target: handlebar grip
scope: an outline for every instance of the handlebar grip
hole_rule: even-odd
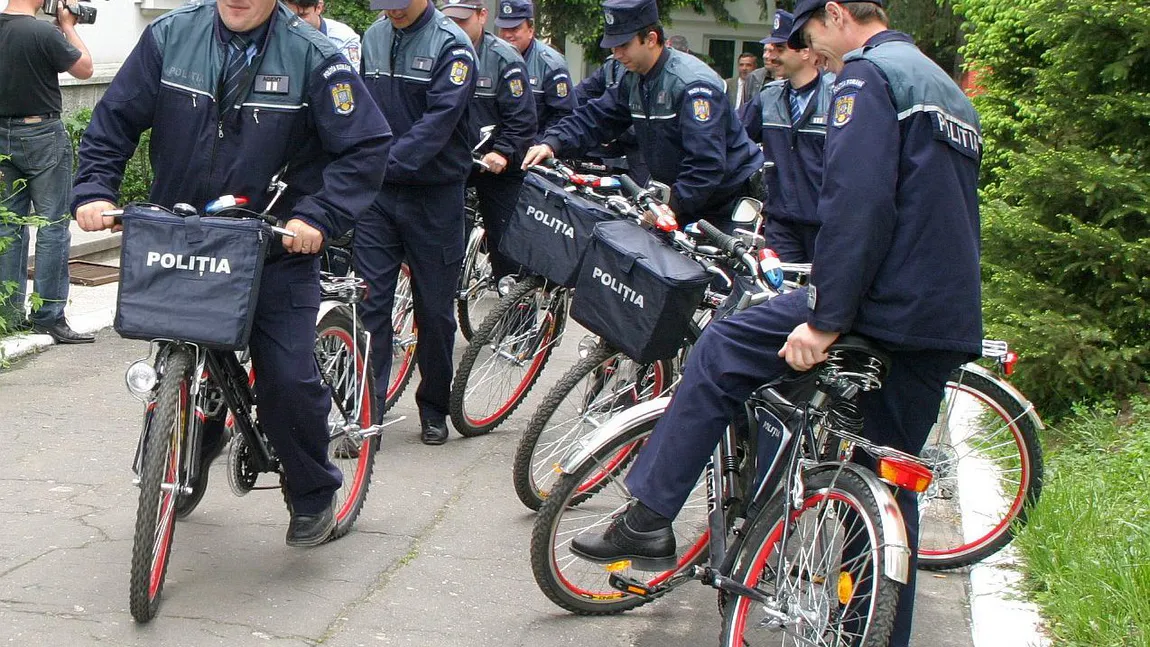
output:
[[[697,224],[701,231],[719,247],[727,253],[737,257],[742,255],[747,250],[742,242],[736,237],[726,234],[705,220],[699,219]]]
[[[634,181],[634,180],[625,174],[620,174],[618,177],[624,189],[634,197],[638,197],[643,191]]]

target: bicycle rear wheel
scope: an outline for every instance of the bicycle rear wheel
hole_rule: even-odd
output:
[[[902,584],[887,577],[883,570],[887,538],[883,535],[877,503],[868,486],[858,475],[848,471],[826,470],[804,478],[805,489],[802,504],[793,510],[785,505],[789,492],[776,495],[754,522],[733,568],[733,580],[766,594],[771,602],[766,606],[747,597],[733,597],[724,604],[722,647],[788,646],[887,647]],[[787,617],[782,627],[766,611],[767,607]],[[783,544],[784,528],[788,537]]]
[[[385,409],[381,414],[391,409],[401,396],[413,377],[415,368],[415,354],[418,334],[414,313],[414,306],[410,270],[406,264],[402,264],[398,278],[392,312],[393,337],[392,344],[392,360],[390,378],[385,398]]]
[[[343,473],[343,483],[336,497],[336,526],[331,538],[336,539],[348,533],[358,516],[367,497],[378,443],[378,438],[360,436],[355,432],[345,431],[345,425],[362,429],[373,424],[374,381],[373,370],[365,361],[365,353],[368,347],[366,334],[361,323],[353,321],[350,306],[340,306],[327,312],[317,326],[315,353],[322,377],[332,392],[332,407],[328,419],[330,437],[329,458]]]
[[[155,398],[148,408],[139,485],[140,489],[133,542],[129,592],[131,614],[137,622],[146,623],[156,615],[168,566],[175,528],[177,489],[182,479],[184,447],[189,419],[189,396],[193,359],[191,350],[181,347],[173,347],[162,364]]]
[[[476,333],[463,355],[453,381],[449,405],[453,425],[460,434],[470,437],[487,433],[507,419],[522,402],[539,377],[558,340],[567,315],[561,298],[548,296],[544,290],[544,280],[540,277],[531,277],[519,283],[496,305]]]
[[[541,507],[533,528],[530,551],[533,575],[542,592],[558,606],[580,615],[615,614],[644,605],[652,599],[615,589],[609,582],[612,573],[603,565],[581,559],[569,551],[571,541],[583,533],[603,533],[615,516],[623,511],[632,497],[624,482],[626,469],[634,462],[627,457],[625,467],[620,468],[621,457],[635,456],[655,426],[651,422],[625,430],[593,456],[556,481],[550,495]],[[677,549],[676,568],[657,573],[636,570],[629,567],[615,571],[614,575],[638,582],[649,588],[657,588],[667,584],[668,580],[706,558],[708,544],[706,487],[701,477],[673,525]],[[585,483],[603,481],[603,487],[584,497]],[[575,507],[575,499],[584,499],[583,503]]]
[[[955,568],[979,562],[1009,544],[1019,526],[1025,523],[1028,511],[1040,496],[1043,474],[1042,453],[1035,424],[1027,411],[992,374],[964,366],[954,370],[948,383],[937,422],[920,454],[932,468],[934,480],[928,490],[920,496],[920,534],[919,567],[930,570]]]
[[[669,361],[659,361],[641,366],[606,344],[599,344],[589,354],[574,365],[554,386],[536,411],[518,445],[513,464],[513,483],[518,497],[529,509],[538,510],[548,496],[559,475],[555,465],[578,440],[592,433],[617,413],[629,407],[661,395],[669,387],[671,370]],[[572,504],[577,504],[607,482],[601,478],[586,484],[582,495],[573,499]]]

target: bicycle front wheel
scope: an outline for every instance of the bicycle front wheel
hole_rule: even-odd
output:
[[[747,597],[734,597],[724,604],[722,647],[789,646],[886,647],[891,632],[901,584],[884,575],[884,549],[887,543],[879,518],[879,507],[867,484],[857,475],[849,471],[827,470],[806,477],[802,503],[795,510],[786,505],[790,493],[777,494],[753,523],[735,563],[733,579],[766,595],[769,601],[766,606]]]
[[[140,489],[133,542],[129,593],[131,614],[137,622],[146,623],[156,615],[168,566],[175,526],[177,496],[183,469],[182,461],[189,420],[189,396],[193,359],[191,350],[183,347],[173,347],[160,368],[161,373],[155,398],[148,408],[144,435],[143,458],[139,479]]]
[[[635,570],[629,566],[609,572],[606,566],[582,559],[570,552],[571,541],[584,533],[603,534],[616,515],[624,510],[632,498],[625,484],[626,471],[654,428],[653,421],[623,431],[589,459],[558,479],[540,510],[533,528],[530,551],[533,575],[542,592],[558,606],[580,615],[615,614],[644,605],[652,599],[619,590],[610,584],[611,574],[640,583],[663,594],[670,579],[706,558],[708,545],[706,488],[703,477],[699,480],[673,525],[677,550],[675,568],[657,573]],[[586,483],[602,483],[596,491],[587,493]],[[577,498],[584,501],[575,507]]]
[[[470,437],[487,433],[505,421],[523,401],[537,380],[558,341],[566,316],[562,299],[549,297],[544,291],[544,280],[540,277],[531,277],[517,284],[493,309],[474,336],[462,357],[453,381],[449,404],[453,426],[464,436]]]
[[[374,383],[373,370],[365,360],[367,336],[361,323],[353,321],[351,307],[341,306],[327,312],[318,324],[315,355],[323,380],[331,389],[332,405],[328,420],[329,436],[329,459],[342,471],[343,483],[336,497],[336,526],[331,539],[340,538],[349,532],[360,512],[367,497],[379,438],[360,436],[356,430],[370,427],[373,423]]]
[[[947,385],[938,420],[920,454],[932,468],[934,479],[927,491],[919,496],[920,534],[919,567],[930,570],[957,568],[978,562],[1000,550],[1012,540],[1015,532],[1026,520],[1027,512],[1040,496],[1043,474],[1042,453],[1035,424],[1025,408],[994,375],[964,366],[953,372]]]
[[[619,412],[634,405],[661,396],[670,384],[670,361],[660,361],[644,365],[639,364],[605,344],[599,344],[585,357],[581,359],[555,384],[535,413],[519,443],[513,463],[513,483],[518,497],[529,509],[538,510],[548,496],[558,476],[556,464],[578,440],[592,433]],[[582,497],[588,496],[604,484],[607,479],[600,478],[584,485]],[[583,498],[576,497],[571,503],[578,504]]]
[[[392,318],[393,330],[391,375],[385,398],[385,411],[390,410],[401,396],[414,375],[416,346],[418,333],[414,313],[414,305],[410,271],[408,264],[401,264],[393,305]]]

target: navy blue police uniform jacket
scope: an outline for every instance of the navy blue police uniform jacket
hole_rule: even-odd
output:
[[[480,153],[496,151],[508,159],[508,172],[519,168],[527,148],[532,144],[537,133],[537,123],[534,99],[531,94],[525,62],[514,47],[505,41],[485,32],[477,51],[478,68],[474,98],[470,111],[472,136],[478,140],[480,127],[495,125],[492,138]]]
[[[741,113],[750,140],[761,144],[765,158],[776,165],[765,173],[767,199],[765,207],[769,216],[780,221],[816,225],[818,197],[822,181],[824,147],[834,74],[816,76],[814,89],[804,112],[797,123],[792,123],[788,93],[792,91],[787,80],[774,81],[768,84],[758,93]]]
[[[582,105],[605,94],[608,90],[618,85],[627,71],[624,65],[612,56],[607,58],[605,62],[576,86],[575,90],[577,105]],[[618,137],[612,146],[620,150],[608,150],[607,154],[615,153],[624,154],[637,150],[638,145],[633,127],[628,129]]]
[[[977,186],[982,143],[978,116],[967,98],[946,73],[918,50],[908,35],[888,30],[874,36],[863,47],[844,56],[844,67],[835,84],[826,143],[824,176],[817,213],[822,224],[817,242],[808,300],[808,323],[818,330],[840,332],[853,330],[906,350],[931,349],[980,353],[982,337],[979,264],[980,232]]]
[[[708,207],[715,208],[729,201],[763,163],[762,153],[748,137],[727,99],[723,80],[703,62],[688,54],[665,48],[659,59],[646,76],[628,71],[617,86],[609,89],[600,97],[585,104],[546,133],[541,140],[559,156],[579,155],[599,143],[613,140],[633,124],[640,149],[654,179],[672,186],[671,209],[689,219],[706,216]]]
[[[532,93],[536,103],[537,131],[542,133],[573,112],[576,107],[576,99],[569,72],[564,58],[557,50],[537,40],[533,40],[523,55],[527,68]]]
[[[81,144],[80,161],[74,189],[73,208],[98,199],[116,203],[121,177],[143,131],[151,127],[150,159],[155,177],[149,200],[168,207],[182,201],[201,209],[220,194],[243,195],[251,200],[249,207],[260,212],[270,199],[267,189],[270,178],[287,163],[284,181],[290,186],[273,211],[280,219],[298,218],[320,229],[327,236],[351,229],[355,217],[370,205],[378,191],[391,137],[389,127],[359,77],[328,38],[306,24],[280,4],[272,14],[262,48],[254,55],[252,85],[240,108],[221,117],[216,95],[226,56],[222,25],[214,1],[200,0],[157,18],[145,31],[96,107]]]
[[[432,185],[464,182],[471,171],[473,141],[468,109],[475,87],[475,53],[468,37],[453,21],[429,5],[423,14],[407,28],[396,29],[386,17],[381,17],[366,31],[362,40],[362,70],[366,86],[387,119],[395,136],[386,164],[384,183],[400,185]]]

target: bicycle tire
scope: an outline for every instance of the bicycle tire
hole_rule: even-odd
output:
[[[626,452],[637,452],[654,428],[654,422],[648,422],[622,431],[593,456],[559,478],[537,515],[532,531],[530,553],[533,575],[541,591],[555,604],[578,615],[604,615],[617,614],[646,604],[652,599],[617,590],[608,583],[609,574],[604,566],[580,559],[566,550],[581,523],[584,530],[599,533],[604,531],[610,518],[621,511],[631,497],[625,487],[623,470],[618,470],[608,484],[590,496],[577,508],[572,505],[572,499],[580,495],[580,486],[599,472],[610,472],[610,463]],[[683,510],[673,523],[678,550],[676,568],[658,573],[651,573],[626,569],[618,571],[619,575],[639,580],[650,587],[655,587],[706,559],[708,544],[706,490],[704,481],[701,477]],[[564,518],[569,513],[575,513],[573,518]]]
[[[182,469],[181,445],[187,436],[187,425],[189,421],[189,390],[193,362],[191,350],[174,346],[166,358],[156,391],[154,405],[149,408],[139,480],[140,490],[133,541],[129,593],[130,611],[136,622],[147,623],[156,615],[159,607],[174,536],[175,524],[176,489]]]
[[[414,317],[413,293],[411,287],[410,270],[405,262],[400,267],[392,313],[393,336],[392,341],[392,369],[386,394],[383,414],[392,408],[402,395],[414,376],[416,360],[415,356],[418,339],[417,323]]]
[[[992,374],[960,367],[951,374],[936,424],[921,454],[931,464],[936,479],[920,499],[920,533],[919,568],[927,570],[953,569],[979,562],[996,553],[1011,542],[1015,533],[1026,521],[1029,510],[1040,496],[1043,478],[1043,457],[1037,427],[1027,411]],[[964,423],[982,424],[982,428],[959,438],[955,437],[954,428]],[[959,474],[969,475],[960,481],[969,484],[970,490],[960,487]],[[1012,477],[1017,469],[1017,483]]]
[[[478,305],[494,299],[498,294],[494,289],[492,273],[487,247],[486,235],[481,235],[477,240],[469,242],[460,276],[460,284],[457,294],[456,306],[458,326],[463,337],[470,342],[484,318],[484,309]]]
[[[883,574],[884,548],[887,540],[879,522],[879,506],[867,484],[855,472],[826,469],[804,477],[804,499],[799,510],[791,510],[787,504],[790,493],[786,491],[776,494],[754,521],[735,561],[732,578],[743,585],[763,591],[773,582],[774,592],[783,591],[784,609],[790,612],[791,606],[806,607],[791,617],[804,620],[784,631],[760,624],[759,604],[746,597],[729,597],[723,607],[722,647],[753,647],[760,644],[779,645],[780,634],[784,634],[782,645],[841,645],[845,647],[887,647],[902,585]],[[840,523],[851,520],[851,512],[858,521],[859,535],[842,532],[847,537],[866,535],[869,543],[856,563],[862,572],[857,575],[843,569],[845,564],[836,564],[835,553],[842,552],[842,539],[837,531]],[[831,641],[822,642],[827,633],[838,633],[830,626],[836,619],[835,602],[843,607],[837,620],[841,623],[857,598],[868,619],[864,627],[859,627],[852,640],[843,642],[840,632]],[[792,543],[782,547],[790,556],[783,569],[785,583],[779,581],[777,554],[785,519],[789,519]],[[813,561],[804,566],[803,560],[815,554],[825,544],[830,559]],[[817,515],[813,524],[799,519],[808,511]],[[867,581],[874,583],[867,594],[861,585]],[[760,641],[747,635],[762,631]],[[813,525],[815,530],[807,542],[808,529]],[[832,525],[823,525],[823,519],[833,519]]]
[[[328,451],[330,460],[339,467],[343,476],[343,483],[336,495],[336,525],[331,536],[333,540],[347,535],[361,511],[369,491],[375,456],[379,443],[375,437],[364,438],[359,444],[345,443],[347,436],[335,430],[343,423],[343,415],[334,400],[338,398],[347,411],[354,411],[358,403],[360,416],[356,422],[364,429],[373,423],[374,371],[364,362],[368,339],[362,323],[352,321],[352,308],[341,305],[327,312],[317,326],[315,354],[324,380],[332,391],[332,411],[328,419],[331,438]],[[351,357],[354,347],[359,349],[352,364]],[[358,376],[364,376],[365,384],[359,385]]]
[[[486,434],[501,424],[517,409],[536,382],[553,351],[567,316],[564,307],[544,312],[542,324],[537,319],[539,312],[535,301],[541,297],[545,282],[541,277],[530,277],[518,283],[500,301],[486,318],[463,354],[453,380],[449,403],[449,410],[454,427],[462,436],[471,437]],[[499,366],[494,360],[500,352],[515,359],[501,361],[505,367],[515,369],[525,359],[530,359],[522,376],[512,384],[508,381],[509,396],[501,396],[502,388],[496,391],[492,412],[469,412],[468,401],[475,403],[483,393],[479,388],[492,382]],[[516,322],[515,318],[529,316],[534,323],[530,330],[522,329],[527,320]],[[478,359],[490,349],[491,356],[477,366]],[[508,351],[503,348],[509,337],[513,340]]]
[[[549,494],[553,480],[547,477],[556,473],[551,467],[579,440],[623,409],[661,395],[670,381],[670,362],[662,360],[631,370],[632,361],[609,345],[600,343],[568,370],[552,388],[537,409],[519,442],[513,462],[512,478],[515,491],[522,503],[530,509],[538,511]],[[606,484],[606,479],[600,478],[583,485],[583,495],[573,498],[572,504],[577,505]],[[545,434],[551,436],[552,431],[558,432],[558,438],[540,443]],[[555,417],[574,411],[574,416],[552,422]],[[621,460],[613,469],[622,469],[627,464]],[[622,381],[610,382],[612,376],[620,376]],[[636,389],[636,376],[643,384]],[[596,413],[589,419],[588,410]]]

